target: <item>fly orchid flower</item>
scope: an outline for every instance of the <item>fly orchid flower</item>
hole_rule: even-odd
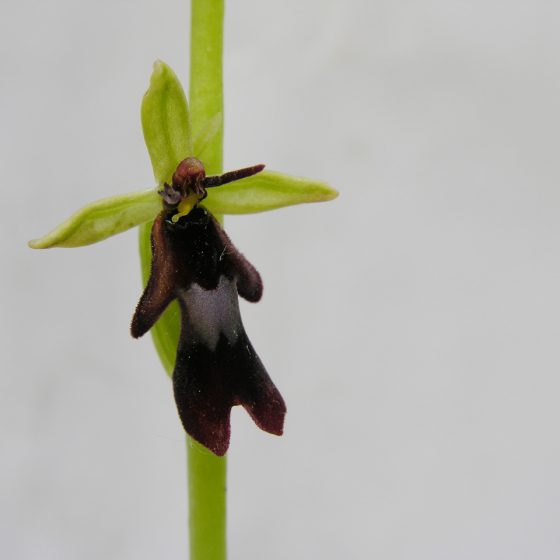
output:
[[[131,329],[132,336],[139,337],[149,330],[165,309],[176,298],[179,302],[182,318],[181,332],[173,376],[174,394],[180,417],[187,433],[218,455],[224,455],[229,445],[231,407],[239,403],[245,407],[261,429],[281,436],[286,409],[283,399],[269,377],[246,335],[239,312],[238,294],[253,303],[261,299],[262,281],[257,271],[233,245],[216,219],[199,204],[207,195],[206,189],[259,173],[265,167],[261,165],[207,178],[202,163],[192,156],[181,162],[173,176],[171,185],[165,184],[162,193],[164,208],[154,221],[151,234],[152,256],[151,275],[133,318]]]
[[[175,397],[180,417],[186,432],[217,455],[224,455],[229,445],[231,406],[243,405],[259,427],[268,432],[281,435],[286,410],[284,402],[247,337],[240,317],[238,295],[252,302],[258,301],[262,294],[262,282],[259,273],[234,246],[215,216],[259,212],[299,203],[332,200],[338,193],[323,183],[263,170],[263,164],[222,174],[206,176],[204,165],[204,148],[215,127],[209,122],[206,134],[192,142],[187,102],[180,82],[168,66],[159,60],[154,66],[150,87],[142,101],[142,125],[158,188],[104,199],[84,207],[44,237],[29,242],[31,248],[78,247],[97,242],[135,226],[141,226],[141,238],[151,230],[151,265],[146,287],[133,317],[131,332],[136,339],[151,329],[157,350],[170,344],[177,344],[175,365],[164,363],[172,374]],[[181,324],[169,329],[157,328],[166,316],[166,310],[176,299],[181,310]]]

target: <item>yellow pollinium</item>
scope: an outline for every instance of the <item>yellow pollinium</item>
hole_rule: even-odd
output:
[[[181,217],[185,216],[191,212],[191,211],[199,201],[199,197],[195,193],[191,193],[179,203],[178,207],[178,211],[171,219],[173,223],[176,223]]]

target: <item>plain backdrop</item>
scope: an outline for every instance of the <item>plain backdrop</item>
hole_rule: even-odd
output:
[[[285,435],[280,439],[260,432],[242,409],[235,409],[228,469],[230,560],[382,559],[387,560],[555,560],[560,557],[560,367],[559,156],[560,124],[559,3],[545,0],[286,0],[282,2],[227,0],[225,28],[225,168],[230,169],[264,161],[270,169],[323,179],[341,191],[337,201],[226,219],[226,230],[265,278],[265,295],[260,305],[241,304],[248,334],[289,405]],[[90,200],[154,185],[141,131],[139,109],[155,58],[166,60],[188,86],[189,7],[186,1],[0,0],[0,208],[1,212],[0,551],[9,560],[179,559],[187,558],[185,448],[168,378],[163,373],[149,337],[135,342],[128,334],[129,322],[141,290],[135,230],[82,250],[32,251],[25,245]]]

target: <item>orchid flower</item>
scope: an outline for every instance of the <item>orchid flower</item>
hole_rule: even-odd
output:
[[[188,434],[217,455],[224,455],[229,445],[231,406],[243,405],[261,429],[281,435],[286,407],[245,333],[239,312],[238,295],[256,303],[262,295],[262,283],[259,273],[234,246],[220,224],[221,215],[262,212],[294,204],[332,200],[338,192],[321,182],[263,170],[263,164],[218,175],[206,175],[204,160],[205,149],[221,124],[222,114],[216,114],[200,137],[192,139],[188,105],[182,86],[174,73],[165,63],[158,61],[154,66],[150,86],[143,99],[141,111],[143,130],[157,185],[151,189],[107,198],[87,205],[46,235],[29,243],[31,248],[78,247],[98,242],[136,226],[141,226],[141,239],[151,234],[151,265],[145,267],[146,288],[134,315],[131,328],[132,336],[140,337],[151,328],[157,350],[173,344],[177,347],[175,364],[163,363],[172,375],[176,402],[183,425]],[[164,311],[176,300],[180,304],[181,326]],[[162,321],[175,322],[172,328],[157,328]],[[141,243],[141,251],[149,244]],[[159,352],[162,357],[170,352]]]

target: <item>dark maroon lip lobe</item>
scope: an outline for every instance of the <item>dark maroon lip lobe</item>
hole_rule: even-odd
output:
[[[187,433],[217,455],[224,455],[229,447],[231,407],[237,405],[243,406],[260,428],[272,434],[281,435],[286,411],[285,403],[247,337],[239,310],[238,295],[254,303],[262,297],[262,283],[259,273],[235,247],[223,229],[206,209],[197,206],[177,224],[167,222],[165,210],[155,219],[152,231],[152,269],[146,288],[140,300],[132,321],[131,332],[134,337],[141,336],[150,329],[171,301],[178,298],[181,310],[182,324],[173,377],[174,394],[180,418]]]
[[[243,405],[259,427],[268,432],[281,435],[286,408],[283,399],[271,380],[246,335],[239,312],[235,282],[222,276],[216,289],[208,292],[195,285],[179,297],[183,316],[183,333],[188,333],[186,337],[181,336],[173,378],[174,392],[179,414],[186,431],[198,441],[219,455],[225,453],[229,444],[231,407],[237,405]]]

